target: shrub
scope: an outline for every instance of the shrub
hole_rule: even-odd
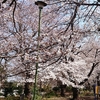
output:
[[[72,87],[71,86],[67,86],[66,89],[67,92],[72,92]]]
[[[60,90],[60,88],[58,87],[54,87],[53,90],[54,91],[56,92]]]
[[[55,95],[54,91],[49,91],[49,92],[45,94],[45,97],[49,98],[55,96]]]

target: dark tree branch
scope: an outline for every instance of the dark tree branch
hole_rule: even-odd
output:
[[[12,3],[16,1],[16,0],[12,0],[9,6],[12,6],[14,4]],[[7,1],[8,0],[3,0],[2,3],[6,3]]]
[[[3,3],[4,3],[8,0],[3,0],[2,4]]]
[[[87,6],[100,6],[100,4],[96,3],[84,3],[74,2],[71,4],[75,4],[79,6],[79,5],[82,6],[80,5]]]
[[[93,63],[92,67],[90,71],[87,76],[88,78],[83,80],[83,81],[79,83],[79,85],[83,85],[87,80],[88,82],[88,79],[91,75],[94,69],[99,63],[98,61],[97,63]]]
[[[70,26],[74,24],[74,20],[75,20],[77,14],[78,6],[76,6],[74,12],[74,13],[68,25],[68,26],[65,31],[66,32]]]
[[[16,2],[15,0],[10,4],[12,5],[14,1],[15,5],[14,3],[13,15],[13,19],[14,27],[16,29],[16,33],[17,31],[15,20],[14,16],[16,8],[17,3]]]
[[[93,63],[92,67],[88,75],[86,76],[90,77],[95,67],[96,66],[100,63],[98,61],[97,63]]]
[[[17,2],[16,4],[16,0],[12,0],[10,4],[8,5],[11,6],[14,4],[13,15],[13,19],[14,27],[16,30],[17,31],[15,20],[14,16],[16,8]],[[6,3],[8,1],[6,0],[5,0],[1,3]]]

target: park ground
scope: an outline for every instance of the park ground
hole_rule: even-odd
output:
[[[70,100],[70,98],[64,97],[54,97],[52,98],[47,98],[42,100]],[[78,100],[94,100],[94,96],[85,96],[83,97],[79,97]],[[100,100],[100,98],[98,99],[99,100]]]
[[[70,98],[68,97],[52,97],[50,98],[44,98],[40,100],[70,100]],[[84,97],[80,97],[76,100],[94,100],[94,96],[85,96]],[[0,98],[0,100],[11,100],[9,99],[8,99]],[[13,100],[20,100],[18,99],[10,99]],[[100,97],[97,99],[100,100]],[[25,100],[26,100],[26,99],[25,98]]]
[[[65,95],[65,97],[61,97],[59,94],[59,92],[57,96],[55,95],[50,95],[44,96],[36,100],[71,100],[72,96],[72,92],[66,92]],[[94,100],[93,91],[83,91],[81,92],[80,92],[77,100]],[[20,98],[18,97],[10,97],[12,96],[5,98],[0,98],[0,100],[20,100]],[[100,95],[98,99],[99,100],[100,100]],[[25,100],[27,100],[26,98]]]

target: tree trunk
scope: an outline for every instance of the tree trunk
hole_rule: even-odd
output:
[[[63,85],[61,81],[59,79],[57,82],[57,85],[60,89],[60,94],[63,98],[65,95],[64,90],[65,92],[66,85]]]
[[[31,100],[31,96],[30,87],[30,83],[28,82],[26,82],[24,87],[24,91],[25,97],[29,100]]]
[[[73,99],[71,100],[77,100],[78,98],[78,89],[74,87],[72,87],[73,97]]]
[[[67,85],[60,85],[61,93],[60,94],[63,98],[65,95],[65,91],[64,93],[66,86]]]

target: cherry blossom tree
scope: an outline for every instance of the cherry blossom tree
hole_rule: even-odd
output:
[[[7,59],[7,63],[6,65],[7,71],[7,75],[11,77],[12,76],[19,76],[18,79],[19,80],[23,78],[23,82],[29,83],[30,82],[34,82],[34,76],[35,64],[37,60],[37,54],[39,54],[39,70],[38,68],[39,73],[38,74],[39,80],[44,81],[49,81],[50,79],[54,80],[58,80],[62,81],[63,84],[71,85],[74,87],[81,87],[87,80],[91,79],[91,81],[93,80],[96,75],[97,67],[99,68],[99,58],[100,54],[99,39],[100,38],[98,30],[99,14],[99,6],[100,6],[99,2],[91,2],[88,0],[59,0],[53,0],[47,1],[48,5],[45,10],[43,10],[41,25],[41,35],[39,39],[38,39],[37,34],[38,22],[37,16],[38,18],[38,10],[35,6],[31,0],[20,2],[13,0],[9,2],[9,0],[4,0],[2,6],[1,12],[2,10],[2,12],[0,16],[1,17],[0,34],[0,58],[3,59],[1,58]],[[39,51],[38,53],[37,46],[37,41],[39,40],[40,42],[39,47]],[[4,8],[4,4],[10,4],[10,8],[6,5]]]

